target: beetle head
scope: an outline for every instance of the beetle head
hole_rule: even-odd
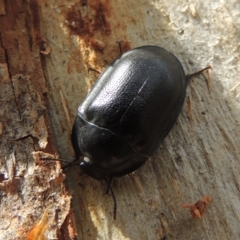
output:
[[[83,160],[80,164],[80,168],[82,171],[84,173],[90,176],[95,179],[100,180],[102,180],[105,176],[105,174],[104,174],[102,169],[97,166],[94,162],[92,162],[90,158],[85,156]]]

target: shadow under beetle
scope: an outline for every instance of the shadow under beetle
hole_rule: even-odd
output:
[[[183,106],[187,86],[191,77],[211,67],[208,67],[196,73],[189,75],[185,75],[182,65],[179,61],[173,54],[158,46],[143,46],[131,50],[123,54],[111,63],[99,77],[96,83],[90,93],[79,107],[72,130],[72,143],[77,160],[83,155],[83,161],[79,164],[82,171],[93,178],[99,180],[122,176],[131,173],[140,167],[157,149],[169,132],[175,123]]]

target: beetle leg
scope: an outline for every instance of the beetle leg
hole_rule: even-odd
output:
[[[122,48],[122,41],[118,41],[115,43],[117,43],[119,47],[120,55],[123,53]]]
[[[207,67],[203,69],[198,71],[191,74],[187,74],[186,76],[187,84],[190,80],[191,79],[194,77],[199,75],[206,70],[211,69],[213,68],[210,66]]]
[[[131,49],[130,44],[130,42],[125,40],[119,40],[121,41],[116,41],[117,45],[118,43],[119,49],[120,55],[121,55],[125,52]]]
[[[108,194],[109,192],[112,180],[112,177],[108,177],[110,178],[106,177],[104,178],[107,184],[107,188],[105,194]]]
[[[111,187],[112,177],[107,178],[107,177],[104,178],[107,184],[107,188],[106,193],[107,195],[109,190],[111,194],[114,202],[113,215],[113,219],[115,220],[116,218],[117,204],[115,195]]]
[[[117,206],[116,198],[112,189],[110,185],[109,188],[109,189],[111,193],[114,203],[113,214],[113,219],[116,220]]]
[[[88,73],[91,71],[93,71],[99,74],[101,73],[101,72],[95,69],[90,67],[89,69],[88,67]]]

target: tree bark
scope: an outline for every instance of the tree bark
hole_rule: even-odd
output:
[[[69,210],[70,198],[63,183],[64,177],[60,165],[55,163],[44,162],[39,159],[39,152],[43,151],[47,153],[56,152],[51,131],[49,127],[48,104],[46,97],[48,91],[42,67],[40,51],[42,42],[40,32],[40,18],[38,14],[38,4],[34,1],[27,2],[21,1],[0,1],[0,81],[1,85],[0,90],[0,124],[1,128],[0,137],[0,194],[1,198],[0,239],[25,239],[28,231],[40,220],[42,215],[47,207],[49,210],[49,230],[48,234],[53,237],[57,235],[58,230],[62,224]]]
[[[240,98],[239,69],[239,31],[240,7],[238,1],[205,3],[194,0],[189,3],[185,1],[112,1],[104,0],[76,1],[16,1],[0,1],[0,138],[0,194],[1,198],[0,239],[24,239],[29,231],[41,218],[45,209],[49,210],[49,226],[47,234],[50,238],[71,239],[238,239],[240,235],[239,224],[240,170],[239,157],[240,121],[239,106]],[[186,73],[191,73],[211,65],[210,77],[206,74],[193,78],[188,87],[186,102],[176,124],[152,158],[133,174],[112,180],[112,185],[117,201],[117,219],[113,221],[113,199],[105,193],[107,185],[82,174],[76,165],[65,170],[67,192],[63,184],[64,176],[59,163],[43,161],[38,157],[49,154],[70,161],[74,159],[70,138],[72,124],[78,107],[92,87],[98,76],[97,72],[87,70],[92,69],[101,71],[120,54],[116,42],[122,40],[124,50],[144,45],[158,45],[173,53],[182,63]],[[201,219],[193,219],[188,209],[182,209],[181,204],[194,204],[208,194],[212,199]]]

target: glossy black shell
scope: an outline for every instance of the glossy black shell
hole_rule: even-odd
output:
[[[108,66],[105,70],[99,77],[91,92],[80,106],[73,126],[72,135],[72,141],[77,159],[81,156],[87,156],[80,166],[85,173],[96,179],[102,179],[105,177],[112,177],[125,175],[137,169],[153,154],[172,128],[177,119],[182,107],[186,93],[186,88],[188,83],[182,66],[178,59],[171,53],[162,48],[155,46],[143,46],[131,50],[123,54]]]

